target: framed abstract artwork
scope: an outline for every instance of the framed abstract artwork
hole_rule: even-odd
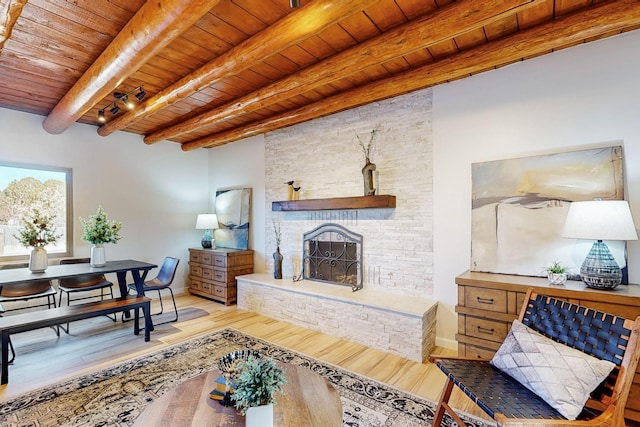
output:
[[[221,247],[248,250],[251,199],[251,188],[242,188],[240,189],[234,189],[220,190],[216,191],[215,206],[215,211],[217,215],[219,226],[214,232],[215,243],[217,247]]]
[[[543,269],[556,260],[570,267],[570,277],[579,274],[580,266],[593,242],[562,238],[561,234],[570,203],[574,201],[585,201],[597,198],[604,200],[624,200],[622,146],[600,148],[472,164],[472,237],[471,270],[475,271],[544,277]],[[620,266],[626,274],[626,242],[607,242]]]

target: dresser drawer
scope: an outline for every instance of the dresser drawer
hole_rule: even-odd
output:
[[[465,329],[466,335],[478,338],[492,341],[500,343],[504,341],[508,333],[509,325],[503,322],[469,316],[465,316]]]
[[[235,280],[236,276],[240,275],[249,274],[253,273],[253,267],[249,266],[249,267],[230,269],[218,269],[216,268],[213,272],[213,280],[218,282],[231,285],[235,285]]]
[[[191,278],[189,287],[192,289],[201,290],[202,290],[202,286],[200,281],[196,279]]]
[[[203,270],[201,266],[199,265],[194,264],[190,264],[190,274],[191,276],[200,277],[200,278],[203,277]]]
[[[213,287],[213,294],[217,297],[228,299],[235,300],[236,296],[236,287],[234,286],[217,286],[217,285]]]
[[[507,291],[503,290],[481,288],[469,287],[465,288],[464,304],[466,307],[479,309],[496,312],[505,313],[507,312]]]
[[[215,254],[213,257],[212,265],[216,267],[226,268],[227,266],[227,256],[222,254]]]
[[[202,267],[202,275],[203,279],[210,280],[214,280],[215,275],[215,271],[213,267],[211,266],[206,266]]]
[[[484,348],[472,345],[463,343],[458,345],[458,349],[459,355],[468,358],[477,359],[490,360],[493,356],[495,354],[495,350],[489,349]]]

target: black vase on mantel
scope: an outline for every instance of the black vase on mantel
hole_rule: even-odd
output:
[[[273,253],[274,263],[274,279],[282,279],[282,264],[283,258],[278,245],[276,252]]]

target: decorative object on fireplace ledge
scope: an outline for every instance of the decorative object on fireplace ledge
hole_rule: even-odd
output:
[[[622,241],[638,239],[628,202],[623,200],[603,200],[597,199],[592,201],[573,202],[570,206],[562,233],[563,237],[578,239],[596,240],[580,268],[580,274],[583,281],[588,287],[599,289],[614,289],[622,282],[622,271],[607,246],[602,240],[615,240]]]
[[[283,256],[280,252],[279,246],[281,242],[281,232],[280,225],[274,222],[273,227],[274,225],[274,237],[276,242],[277,250],[273,253],[274,263],[274,279],[282,279],[282,266]]]
[[[300,190],[301,190],[301,186],[297,187],[293,187],[294,192],[293,195],[293,200],[299,200]]]
[[[373,144],[376,135],[380,126],[379,125],[371,131],[369,141],[366,147],[359,135],[355,134],[362,149],[365,159],[365,164],[362,169],[362,173],[364,182],[364,196],[371,196],[376,194],[376,185],[374,177],[376,165],[370,161],[375,146]]]

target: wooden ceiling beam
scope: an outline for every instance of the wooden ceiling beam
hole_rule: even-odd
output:
[[[202,89],[213,84],[223,77],[236,74],[261,62],[265,59],[315,34],[347,17],[359,12],[381,0],[316,0],[292,12],[266,29],[212,60],[197,70],[187,75],[139,105],[136,109],[116,118],[98,129],[98,135],[106,136],[115,131],[126,127],[131,123],[142,119],[185,98]]]
[[[232,117],[261,109],[354,74],[366,68],[425,48],[501,19],[508,14],[510,15],[542,2],[540,0],[463,0],[454,3],[433,13],[419,18],[340,53],[240,98],[173,126],[151,133],[144,138],[144,143],[151,144],[177,136]]]
[[[24,6],[27,2],[27,0],[0,0],[0,51],[2,51],[5,42],[11,35],[12,30],[21,13]]]
[[[60,134],[112,91],[183,32],[190,27],[213,8],[221,0],[155,0],[146,2],[102,53],[58,103],[44,120],[43,129],[52,134]]]
[[[548,52],[553,49],[559,48],[605,34],[610,34],[628,27],[637,26],[640,22],[640,2],[636,0],[616,0],[602,3],[587,9],[523,31],[510,36],[452,56],[387,79],[373,82],[330,97],[312,104],[234,129],[191,141],[182,144],[182,150],[188,151],[200,148],[218,146],[263,133],[293,125],[355,107],[439,84],[493,68],[498,64],[507,64]]]

